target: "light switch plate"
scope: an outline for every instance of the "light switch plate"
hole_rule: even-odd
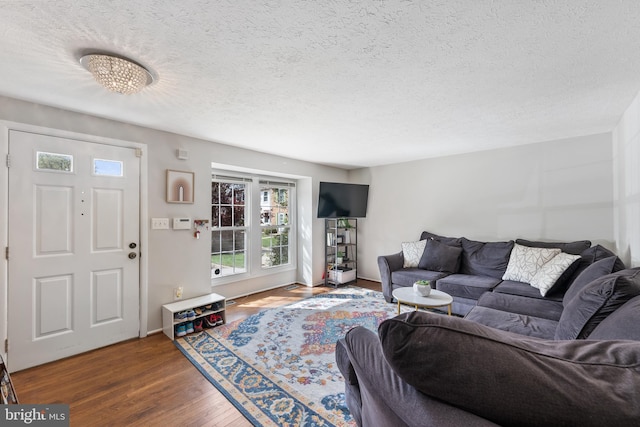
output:
[[[169,218],[152,218],[151,221],[151,229],[169,229]]]

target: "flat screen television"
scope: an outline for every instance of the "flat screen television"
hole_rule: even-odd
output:
[[[361,218],[366,217],[369,185],[326,182],[320,182],[319,189],[318,214],[318,218],[341,218],[345,217],[356,218]]]

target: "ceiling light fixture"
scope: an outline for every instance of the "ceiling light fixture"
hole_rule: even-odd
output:
[[[153,77],[149,71],[140,65],[126,58],[107,54],[89,54],[81,57],[80,62],[94,77],[96,81],[109,90],[115,92],[122,94],[130,94],[137,93],[145,87],[153,82]]]

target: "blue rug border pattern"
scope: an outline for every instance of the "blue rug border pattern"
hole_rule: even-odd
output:
[[[239,410],[246,419],[256,426],[262,425],[252,416],[250,412],[245,409],[243,405],[242,405],[220,384],[202,367],[200,363],[195,360],[177,341],[173,341],[175,345],[183,354],[214,387],[225,396],[226,399],[233,404],[235,408]]]

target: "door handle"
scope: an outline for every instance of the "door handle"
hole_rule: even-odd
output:
[[[128,255],[129,259],[135,259],[137,256],[138,255],[134,252],[130,252]]]

